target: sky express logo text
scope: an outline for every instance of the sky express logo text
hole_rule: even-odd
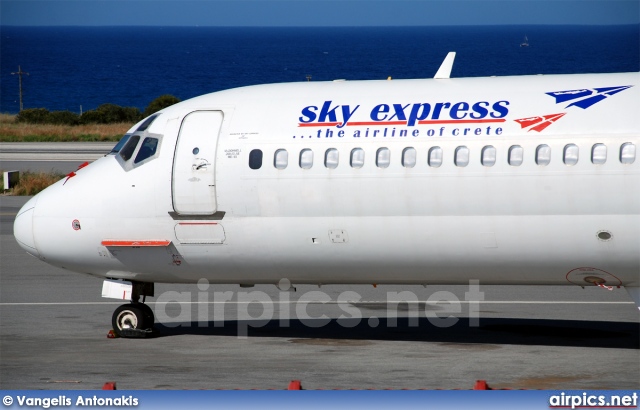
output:
[[[427,125],[503,123],[508,113],[509,101],[500,101],[494,102],[482,101],[473,103],[461,102],[454,103],[446,102],[440,103],[378,104],[369,111],[367,121],[353,121],[354,116],[361,106],[355,106],[336,104],[329,100],[318,106],[311,105],[303,108],[299,120],[299,127],[333,127],[340,129],[349,126],[361,127],[374,126],[388,126],[413,127],[417,125]],[[355,130],[353,137],[382,137],[407,136],[407,130],[399,130],[386,128],[382,130]],[[500,135],[503,129],[488,127],[477,128],[454,129],[451,135],[482,135]],[[334,132],[327,128],[324,133],[319,129],[316,137],[332,137]],[[436,130],[430,130],[426,133],[431,136],[436,135]],[[336,137],[344,137],[344,131],[338,131]],[[416,136],[418,130],[412,130],[411,135]],[[439,134],[442,135],[445,128],[441,127]]]
[[[498,101],[493,103],[482,101],[471,104],[465,102],[451,103],[447,102],[431,104],[427,103],[401,104],[378,104],[369,113],[369,121],[354,122],[350,120],[361,106],[359,105],[352,108],[348,105],[334,105],[332,101],[326,101],[320,106],[307,106],[302,109],[299,126],[304,127],[311,127],[315,126],[328,127],[334,126],[338,128],[350,126],[388,125],[413,126],[420,124],[442,124],[502,122],[508,113],[509,101]]]
[[[347,126],[361,127],[376,126],[384,126],[384,128],[368,129],[358,129],[353,132],[353,137],[406,137],[410,135],[416,137],[420,135],[435,136],[502,135],[502,127],[492,126],[492,123],[504,123],[509,112],[510,101],[501,100],[496,102],[480,101],[472,104],[465,102],[449,103],[451,102],[400,104],[378,104],[369,111],[367,121],[352,121],[360,106],[341,105],[329,100],[318,106],[312,105],[302,108],[298,127],[326,127],[317,131],[317,138],[325,137],[330,138],[334,136],[334,128],[341,129]],[[585,109],[633,86],[618,86],[548,92],[545,94],[554,97],[556,104],[571,103],[564,108],[575,106]],[[533,131],[540,132],[565,116],[567,112],[562,112],[515,119],[518,124],[529,132]],[[414,127],[418,125],[440,125],[444,126],[422,130],[396,129],[395,127]],[[345,130],[336,130],[336,137],[345,137]],[[292,138],[313,138],[313,135],[299,135]],[[467,126],[464,124],[476,124]]]

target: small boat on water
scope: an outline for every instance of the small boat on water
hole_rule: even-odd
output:
[[[520,45],[520,47],[528,47],[529,45],[528,39],[526,35],[525,34],[524,40]]]

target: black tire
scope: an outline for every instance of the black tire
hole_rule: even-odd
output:
[[[112,326],[114,331],[118,336],[122,336],[122,330],[127,328],[143,330],[147,330],[149,321],[148,316],[140,306],[140,304],[126,304],[118,307],[114,312],[112,318]]]
[[[147,326],[147,328],[153,327],[155,320],[154,313],[151,307],[143,303],[138,303],[140,304],[135,305],[140,308],[145,316],[145,326]]]

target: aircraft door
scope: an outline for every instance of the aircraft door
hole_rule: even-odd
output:
[[[187,115],[183,120],[178,137],[174,159],[172,181],[172,199],[175,212],[184,215],[209,215],[215,213],[217,209],[215,181],[215,163],[217,142],[223,119],[223,111],[196,111]]]

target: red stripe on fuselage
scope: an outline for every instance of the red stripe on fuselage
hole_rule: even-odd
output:
[[[483,119],[439,120],[422,120],[418,121],[418,125],[431,124],[449,124],[494,123],[502,123],[506,121],[503,117],[500,119]],[[373,126],[406,125],[408,121],[370,121],[368,122],[350,122],[345,125],[347,126]],[[340,125],[343,123],[335,122],[325,122],[323,123],[299,123],[299,127],[330,127]]]

